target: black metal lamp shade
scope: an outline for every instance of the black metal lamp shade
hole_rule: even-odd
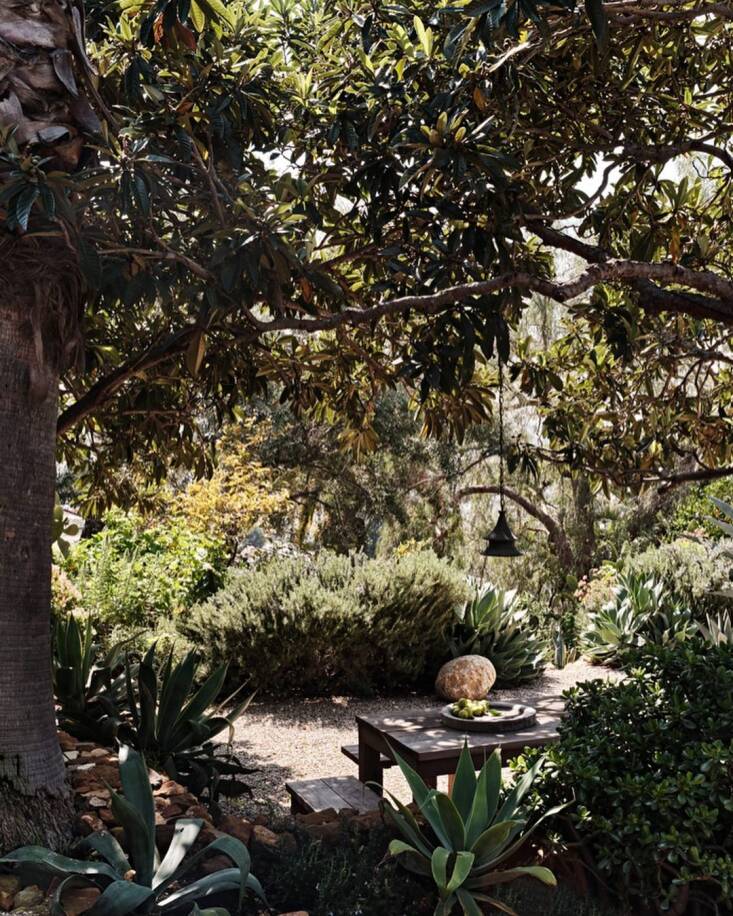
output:
[[[487,538],[488,543],[486,548],[482,551],[482,555],[486,557],[514,557],[521,556],[522,552],[516,547],[516,540],[509,526],[504,509],[502,508],[499,513],[496,525]]]

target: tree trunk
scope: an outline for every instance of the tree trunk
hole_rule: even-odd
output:
[[[40,328],[33,321],[33,296],[27,294],[19,301],[7,301],[19,287],[0,271],[0,448],[2,455],[0,490],[0,852],[27,843],[63,848],[71,830],[71,805],[65,783],[65,770],[56,730],[52,687],[50,625],[51,535],[55,485],[55,434],[57,414],[58,380],[52,359],[45,357]]]

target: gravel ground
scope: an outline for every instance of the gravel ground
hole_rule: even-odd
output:
[[[247,816],[262,814],[275,821],[289,812],[289,801],[284,784],[289,780],[356,774],[356,765],[340,753],[341,744],[356,744],[357,734],[354,716],[368,714],[386,714],[392,711],[419,713],[443,704],[435,697],[414,693],[375,699],[366,699],[337,696],[327,698],[254,702],[235,725],[234,750],[249,766],[258,768],[258,772],[246,778],[253,791],[253,798],[245,797],[236,801],[236,810]],[[553,696],[581,681],[600,678],[618,678],[617,672],[576,660],[561,671],[549,666],[540,681],[530,686],[491,693],[497,700],[509,697],[531,703],[542,697]],[[409,793],[398,769],[394,767],[385,772],[385,787],[407,802]]]

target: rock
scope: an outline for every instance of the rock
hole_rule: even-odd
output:
[[[77,825],[78,833],[82,836],[87,836],[95,832],[103,829],[104,825],[101,819],[95,814],[94,814],[88,812],[81,815],[77,821]]]
[[[384,821],[381,810],[376,810],[352,817],[349,826],[356,831],[361,830],[366,831],[374,829],[382,825]]]
[[[60,747],[65,751],[73,751],[77,749],[78,742],[75,738],[63,730],[59,730],[58,735]]]
[[[253,824],[239,817],[232,815],[225,815],[217,822],[217,828],[224,833],[236,838],[246,845],[248,845],[252,837],[253,831]]]
[[[343,841],[344,835],[344,828],[343,823],[336,821],[332,821],[327,823],[311,825],[307,829],[308,834],[315,839],[318,839],[328,845],[338,845]]]
[[[20,881],[17,877],[10,875],[5,875],[0,877],[0,909],[7,912],[13,909],[15,896],[20,889]]]
[[[185,788],[181,785],[172,780],[168,779],[163,782],[154,792],[154,796],[162,796],[169,797],[183,795],[187,794]]]
[[[169,820],[177,818],[184,814],[185,808],[183,805],[172,803],[168,803],[160,812],[160,814],[164,820]]]
[[[90,757],[95,758],[108,757],[109,753],[107,749],[100,747],[96,747],[90,751]]]
[[[330,808],[320,811],[316,811],[305,814],[300,814],[296,815],[296,822],[300,825],[306,828],[313,826],[321,825],[339,819],[339,814],[334,808]]]
[[[36,906],[44,901],[44,892],[36,885],[32,885],[23,888],[16,893],[14,901],[14,909],[28,908]]]
[[[268,818],[262,814],[258,814],[254,819],[253,823],[262,826],[266,826],[268,822]]]
[[[438,674],[435,685],[436,692],[442,697],[448,700],[454,701],[464,697],[473,700],[484,699],[496,680],[496,671],[489,659],[478,655],[467,655],[452,660],[443,665]]]
[[[259,824],[254,824],[252,831],[252,843],[257,845],[266,850],[272,851],[277,849],[279,841],[278,835],[268,828]]]
[[[291,912],[280,914],[280,916],[309,916],[308,912],[306,911],[294,911],[292,912]]]
[[[184,812],[186,817],[198,818],[208,822],[211,818],[209,810],[203,805],[198,804],[190,807]]]

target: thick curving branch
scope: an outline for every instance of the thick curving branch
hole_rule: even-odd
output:
[[[574,568],[575,560],[571,543],[561,524],[557,520],[523,496],[514,490],[505,486],[503,491],[505,496],[519,506],[528,514],[541,523],[548,533],[548,537],[562,566],[569,569]],[[456,499],[461,500],[473,495],[490,494],[499,494],[500,490],[499,485],[481,485],[463,488],[457,492]]]

